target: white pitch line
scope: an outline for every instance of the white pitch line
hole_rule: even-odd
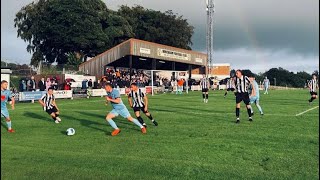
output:
[[[299,116],[305,113],[313,110],[317,108],[319,108],[319,106],[315,106],[317,107],[314,107],[305,111],[295,115],[295,116]]]

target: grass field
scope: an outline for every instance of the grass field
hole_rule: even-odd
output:
[[[120,117],[114,120],[123,131],[115,137],[110,136],[112,129],[105,121],[105,114],[112,108],[104,106],[104,98],[65,100],[57,100],[61,113],[62,124],[55,124],[47,114],[43,112],[39,104],[21,103],[16,105],[16,110],[10,111],[14,128],[17,132],[13,134],[7,133],[5,127],[1,126],[1,179],[13,180],[18,179],[151,179],[296,179],[319,179],[319,107],[299,116],[294,115],[319,105],[319,100],[315,101],[310,107],[307,102],[309,95],[307,90],[291,90],[289,91],[271,91],[269,95],[261,95],[261,105],[265,113],[263,117],[259,115],[255,106],[254,122],[250,123],[247,119],[247,114],[243,103],[241,110],[241,124],[235,124],[235,100],[231,93],[224,100],[222,91],[210,92],[208,105],[203,103],[201,93],[197,92],[181,95],[166,94],[150,97],[150,111],[159,123],[159,127],[154,127],[147,118],[143,116],[148,125],[148,131],[146,135],[141,134],[138,127]],[[77,131],[75,136],[65,136],[65,130],[71,126]],[[127,106],[127,97],[122,97]]]

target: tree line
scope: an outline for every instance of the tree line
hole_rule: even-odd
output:
[[[149,9],[137,5],[133,7],[122,6],[116,11],[107,8],[106,4],[101,0],[38,0],[23,7],[16,14],[14,21],[14,25],[17,29],[17,36],[29,44],[25,47],[30,54],[32,52],[31,65],[37,65],[40,61],[48,63],[53,63],[74,65],[78,65],[89,57],[93,57],[120,43],[132,38],[134,38],[190,50],[192,43],[191,38],[194,32],[194,27],[190,25],[183,17],[170,11],[162,12]]]

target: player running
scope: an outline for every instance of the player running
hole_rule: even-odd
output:
[[[4,117],[6,121],[8,130],[9,133],[13,133],[15,132],[13,128],[12,130],[12,125],[8,110],[6,105],[8,101],[9,102],[10,102],[12,110],[14,110],[15,106],[15,102],[14,98],[11,93],[10,90],[7,90],[8,84],[9,83],[5,80],[1,81],[1,117]]]
[[[230,91],[234,92],[235,97],[236,96],[235,87],[235,77],[230,77],[227,81],[227,87],[226,91],[224,95],[224,99],[225,98],[229,90]]]
[[[39,98],[39,102],[42,106],[45,112],[46,112],[51,116],[55,123],[57,123],[57,124],[61,122],[61,119],[58,117],[60,113],[59,114],[59,109],[56,103],[55,98],[53,94],[53,87],[49,87],[47,93],[42,96],[40,100]]]
[[[251,104],[255,103],[255,104],[257,107],[261,115],[265,115],[264,114],[261,107],[259,103],[260,95],[258,83],[256,82],[255,77],[252,76],[249,78],[251,83],[249,90],[250,105]],[[251,112],[252,116],[254,114],[252,106],[251,107]]]
[[[206,78],[205,74],[201,80],[200,84],[202,89],[202,94],[204,103],[208,103],[208,93],[210,85],[210,83],[207,77]]]
[[[110,83],[106,83],[105,87],[104,87],[107,93],[106,100],[112,104],[113,110],[107,114],[106,119],[111,126],[115,130],[110,134],[113,136],[115,136],[119,134],[121,130],[118,128],[116,124],[112,119],[120,115],[125,118],[132,122],[141,128],[141,132],[144,134],[146,134],[146,128],[136,119],[132,118],[132,117],[129,112],[125,105],[123,103],[121,99],[119,91],[116,89],[114,89]]]
[[[313,74],[312,76],[312,80],[310,80],[308,84],[310,92],[311,97],[309,101],[308,99],[309,105],[312,105],[310,104],[314,101],[313,100],[317,99],[317,92],[318,88],[319,88],[316,74]]]
[[[128,99],[131,109],[132,107],[138,120],[144,127],[147,127],[146,124],[142,118],[140,114],[140,110],[141,111],[152,121],[155,126],[158,126],[158,124],[153,118],[151,114],[148,110],[148,104],[149,106],[148,99],[145,93],[142,92],[140,88],[139,89],[136,83],[132,83],[131,86],[131,91],[128,95]]]

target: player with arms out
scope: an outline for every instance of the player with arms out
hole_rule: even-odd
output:
[[[12,130],[12,125],[8,110],[6,105],[8,101],[11,103],[12,110],[14,110],[15,106],[14,107],[15,103],[14,97],[11,94],[10,90],[7,90],[8,84],[9,83],[5,80],[1,81],[1,117],[4,117],[6,121],[8,130],[9,133],[13,133],[15,132],[13,128]]]
[[[317,91],[319,88],[318,82],[317,79],[317,75],[315,74],[312,75],[312,80],[310,80],[308,84],[310,92],[311,98],[308,100],[309,104],[310,105],[316,98],[317,100]]]
[[[113,120],[113,118],[118,117],[116,116],[120,115],[124,118],[128,119],[131,123],[132,122],[141,128],[141,132],[144,134],[146,134],[146,129],[138,120],[133,118],[126,107],[123,103],[121,99],[119,91],[116,89],[114,89],[110,83],[106,83],[105,87],[104,87],[107,93],[106,100],[112,104],[113,110],[107,114],[106,119],[107,121],[111,126],[115,130],[110,134],[113,136],[115,136],[119,134],[121,130],[118,128],[116,124]]]
[[[45,112],[47,112],[52,118],[55,122],[56,123],[60,123],[61,121],[62,120],[58,117],[60,113],[59,114],[59,109],[56,103],[55,98],[53,94],[53,87],[49,87],[47,93],[42,96],[40,100],[39,98],[39,102],[42,106]]]
[[[142,118],[140,114],[140,110],[141,111],[152,121],[155,126],[158,126],[158,124],[153,118],[151,114],[148,110],[148,106],[149,104],[148,99],[145,93],[142,92],[140,88],[139,89],[136,83],[132,83],[131,86],[131,91],[128,95],[128,99],[131,109],[132,107],[138,120],[142,125],[146,127],[146,124]]]

